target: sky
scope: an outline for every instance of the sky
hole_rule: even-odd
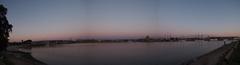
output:
[[[1,0],[0,3],[1,4],[8,8],[8,12],[7,17],[9,21],[14,27],[10,37],[10,41],[17,41],[30,39],[35,40],[46,40],[69,39],[75,39],[98,38],[107,39],[130,38],[139,38],[143,37],[147,35],[154,37],[162,36],[170,34],[174,36],[192,35],[201,34],[207,35],[226,36],[240,36],[240,0]]]

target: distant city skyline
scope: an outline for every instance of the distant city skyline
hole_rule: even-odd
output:
[[[18,0],[1,0],[0,3],[4,5],[8,10],[7,16],[9,21],[13,26],[13,31],[11,34],[10,41],[17,41],[30,39],[35,40],[54,40],[59,39],[100,38],[110,38],[108,39],[117,38],[138,38],[143,37],[147,35],[154,37],[168,35],[178,36],[201,35],[230,36],[240,36],[240,0],[26,0],[22,1]]]

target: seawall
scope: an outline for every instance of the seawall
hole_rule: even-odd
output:
[[[235,41],[229,44],[223,45],[223,46],[208,53],[198,57],[182,64],[183,65],[226,65],[228,62],[232,54],[237,47],[239,43],[239,41]]]

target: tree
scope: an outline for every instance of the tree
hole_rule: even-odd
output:
[[[0,51],[5,51],[7,47],[7,44],[9,40],[8,38],[9,36],[9,32],[13,31],[12,30],[13,25],[12,27],[11,23],[10,25],[6,17],[7,12],[7,8],[6,8],[2,5],[0,5]]]

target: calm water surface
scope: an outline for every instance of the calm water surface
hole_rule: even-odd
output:
[[[222,41],[209,41],[211,42],[203,41],[199,41],[195,42],[166,42],[146,43],[138,43],[134,42],[124,43],[89,43],[69,44],[65,44],[59,45],[52,47],[46,47],[34,48],[30,51],[32,51],[32,55],[37,59],[46,63],[50,65],[178,65],[185,61],[195,58],[201,55],[211,51],[223,45],[225,43]]]

